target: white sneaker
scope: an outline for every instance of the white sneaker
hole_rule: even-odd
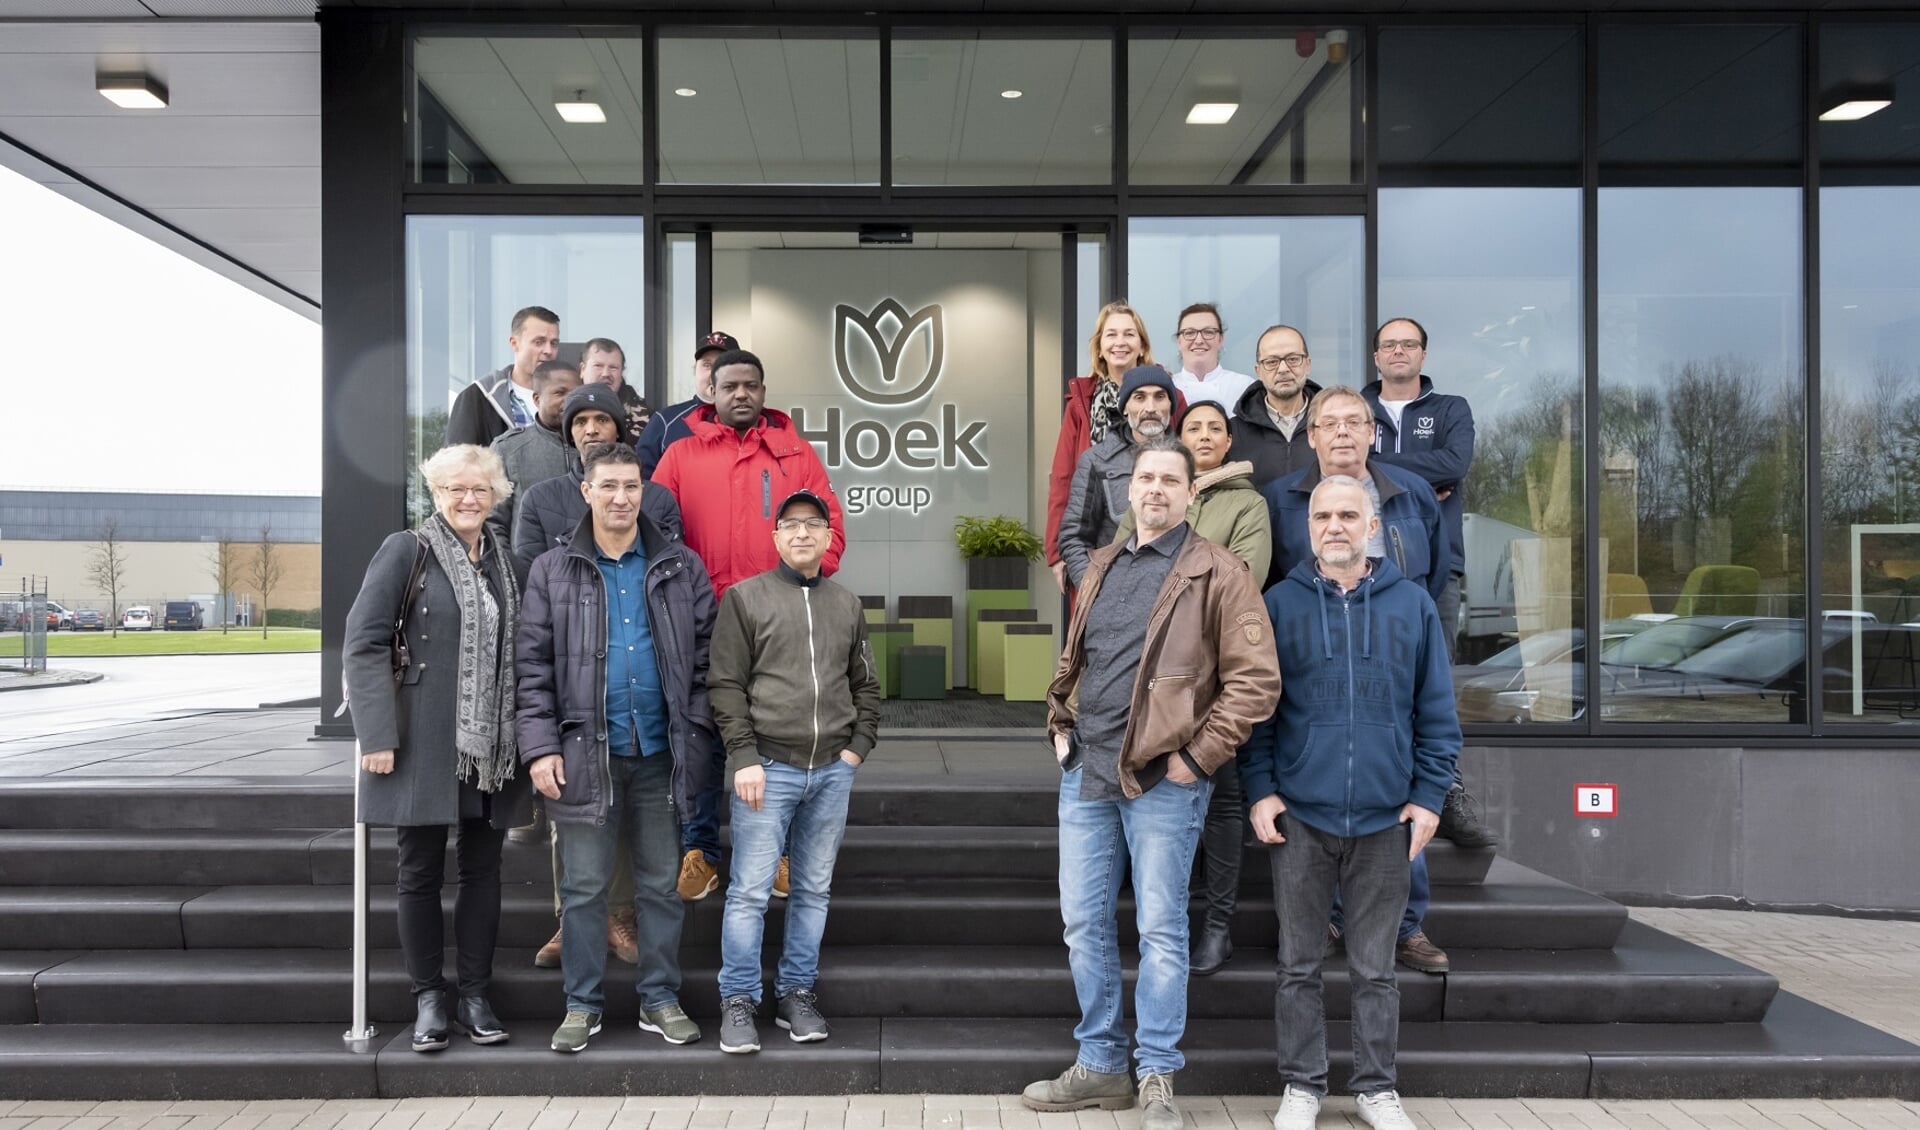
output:
[[[1309,1090],[1290,1084],[1284,1088],[1279,1108],[1274,1119],[1275,1130],[1314,1130],[1322,1099]]]
[[[1358,1109],[1362,1120],[1378,1130],[1416,1130],[1415,1125],[1404,1111],[1399,1095],[1394,1090],[1385,1090],[1374,1094],[1357,1096]]]

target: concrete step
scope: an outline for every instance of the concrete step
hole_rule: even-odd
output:
[[[507,1044],[481,1048],[457,1039],[445,1053],[412,1054],[406,1026],[382,1026],[371,1055],[342,1051],[342,1023],[299,1025],[0,1025],[0,1099],[254,1099],[529,1094],[1013,1093],[1073,1062],[1072,1024],[1060,1019],[895,1017],[836,1020],[830,1040],[796,1046],[763,1018],[761,1053],[737,1057],[719,1053],[711,1035],[699,1043],[674,1048],[624,1022],[611,1023],[583,1054],[561,1057],[548,1049],[546,1025],[523,1026]],[[1763,1022],[1723,1024],[1402,1023],[1397,1064],[1401,1091],[1416,1096],[1656,1099],[1920,1097],[1920,1048],[1784,993]],[[1278,1091],[1270,1020],[1194,1020],[1181,1044],[1188,1061],[1178,1080],[1184,1094],[1272,1094]],[[1343,1092],[1350,1069],[1349,1028],[1337,1020],[1328,1026],[1332,1090]]]
[[[1545,954],[1531,951],[1463,950],[1453,954],[1454,972],[1441,977],[1400,969],[1401,1017],[1407,1021],[1474,1020],[1567,1023],[1636,1022],[1749,1022],[1761,1020],[1778,987],[1771,976],[1636,923],[1615,949]],[[42,968],[27,979],[38,1009],[24,1018],[46,1024],[323,1022],[344,1014],[351,990],[348,955],[338,950],[117,950],[41,955]],[[1078,1010],[1064,945],[1045,946],[838,946],[825,949],[819,986],[824,1008],[838,1016],[1073,1017]],[[1242,949],[1220,973],[1189,982],[1189,1013],[1194,1018],[1260,1019],[1272,1014],[1275,954],[1271,949]],[[557,1023],[564,999],[559,971],[534,969],[529,949],[508,949],[496,952],[490,998],[502,1019],[535,1025]],[[410,1024],[414,1007],[398,950],[376,950],[370,957],[370,1006],[377,1021]],[[718,1017],[717,951],[707,947],[683,952],[681,1001],[696,1018]],[[633,968],[610,959],[604,980],[608,1015],[626,1022],[636,1017]],[[1328,1015],[1344,1020],[1349,1014],[1349,981],[1343,959],[1336,959],[1324,970]],[[1126,979],[1132,983],[1134,960],[1128,955]],[[768,949],[768,976],[779,955]]]

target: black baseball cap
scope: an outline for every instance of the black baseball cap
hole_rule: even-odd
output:
[[[694,356],[696,360],[710,352],[725,352],[737,350],[741,347],[736,338],[723,332],[715,330],[702,337],[697,345]]]
[[[787,496],[776,511],[776,517],[784,515],[788,507],[798,502],[810,504],[818,510],[820,517],[830,520],[831,516],[827,503],[819,494],[807,489],[801,489]]]

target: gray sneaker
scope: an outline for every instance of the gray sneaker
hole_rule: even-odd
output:
[[[726,1053],[741,1054],[757,1052],[760,1046],[755,1019],[755,1004],[751,997],[742,994],[727,998],[723,1003],[719,1042],[721,1050]]]
[[[642,1008],[637,1026],[642,1030],[659,1034],[670,1044],[681,1045],[699,1041],[702,1034],[700,1029],[687,1015],[678,1003],[669,1003],[657,1009]]]
[[[1130,1075],[1125,1072],[1114,1073],[1094,1072],[1077,1063],[1057,1077],[1032,1083],[1023,1091],[1022,1102],[1028,1109],[1045,1112],[1058,1112],[1097,1108],[1105,1110],[1128,1109],[1134,1105],[1134,1092]]]
[[[580,1010],[570,1010],[552,1038],[551,1045],[553,1050],[568,1053],[576,1053],[585,1049],[591,1036],[600,1033],[602,1026],[602,1014]]]
[[[826,1039],[830,1033],[828,1023],[818,1010],[816,994],[810,989],[795,989],[777,998],[775,1023],[779,1028],[786,1029],[794,1042],[812,1042]]]
[[[1183,1117],[1174,1100],[1171,1075],[1151,1074],[1142,1078],[1139,1083],[1139,1099],[1142,1109],[1141,1130],[1182,1130],[1184,1124]]]

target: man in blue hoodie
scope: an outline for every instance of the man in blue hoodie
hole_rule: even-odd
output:
[[[1308,516],[1313,560],[1299,563],[1265,597],[1285,691],[1273,716],[1256,727],[1238,755],[1255,835],[1270,851],[1279,941],[1275,1018],[1279,1073],[1284,1085],[1275,1130],[1311,1130],[1327,1088],[1328,1066],[1320,968],[1324,955],[1323,927],[1338,890],[1345,904],[1345,946],[1350,973],[1354,1063],[1350,1082],[1363,1119],[1380,1130],[1412,1130],[1394,1087],[1399,1005],[1394,959],[1400,920],[1409,894],[1409,865],[1434,835],[1462,742],[1442,628],[1430,594],[1407,580],[1390,558],[1370,558],[1366,546],[1379,525],[1368,491],[1352,476],[1329,476],[1312,490]]]

